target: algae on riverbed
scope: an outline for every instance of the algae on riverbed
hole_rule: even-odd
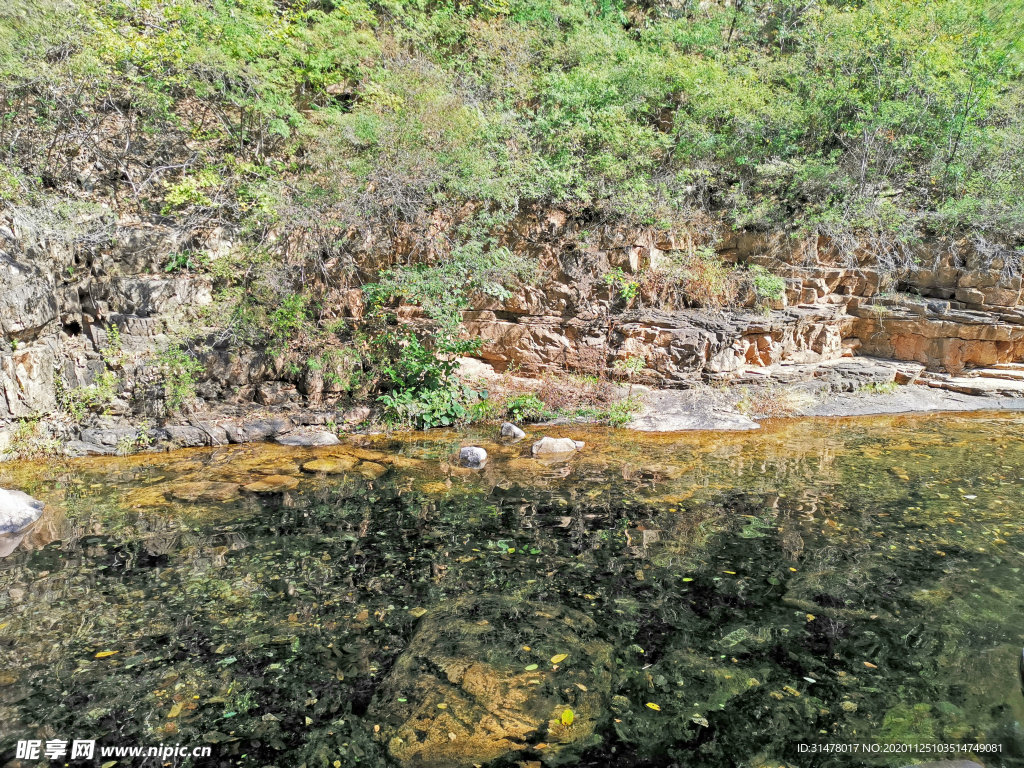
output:
[[[551,607],[552,615],[587,617],[611,667],[597,678],[600,653],[581,667],[576,647],[530,649],[529,621],[500,617],[502,638],[487,662],[500,675],[550,669],[555,655],[569,653],[563,668],[587,675],[528,701],[545,701],[505,757],[585,766],[905,764],[907,755],[806,756],[798,743],[916,741],[1003,743],[1002,765],[1020,765],[1019,723],[1024,715],[1013,667],[1024,639],[1024,454],[1018,417],[927,417],[777,424],[751,435],[629,435],[606,429],[572,429],[585,451],[557,463],[540,464],[521,447],[480,439],[491,458],[482,471],[463,470],[454,459],[464,438],[447,432],[374,438],[359,445],[306,449],[253,445],[165,454],[0,467],[0,485],[27,490],[56,511],[0,562],[0,749],[26,738],[98,738],[101,744],[210,743],[214,765],[398,765],[408,751],[390,747],[405,708],[424,706],[395,683],[419,628],[468,600]],[[269,494],[211,497],[195,492],[199,483],[248,484],[275,475],[296,480]],[[471,722],[460,722],[445,759],[478,762]],[[560,729],[593,728],[584,751],[537,747],[563,743]],[[349,470],[368,460],[388,470],[376,479]],[[312,461],[332,461],[340,472],[301,469]]]

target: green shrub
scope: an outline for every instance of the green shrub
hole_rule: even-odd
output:
[[[763,267],[753,264],[749,269],[750,280],[758,303],[762,304],[782,300],[785,296],[786,283],[784,279],[770,273]]]
[[[505,414],[508,419],[517,423],[536,422],[552,418],[552,414],[544,402],[539,399],[536,394],[528,393],[515,396],[508,401],[505,406]]]
[[[179,346],[171,346],[158,354],[156,359],[163,386],[165,407],[171,412],[177,411],[195,398],[197,378],[203,369],[202,363]]]

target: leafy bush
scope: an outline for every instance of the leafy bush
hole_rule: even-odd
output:
[[[750,280],[758,303],[762,304],[782,300],[785,296],[786,283],[784,279],[770,273],[765,268],[758,265],[754,265],[749,268]]]
[[[538,398],[536,394],[530,393],[524,393],[511,398],[505,405],[505,412],[508,419],[517,423],[536,422],[551,418],[553,414],[549,411],[545,403]]]
[[[177,411],[195,398],[197,378],[203,369],[202,363],[179,346],[171,346],[158,354],[156,358],[162,381],[165,407],[172,412]]]

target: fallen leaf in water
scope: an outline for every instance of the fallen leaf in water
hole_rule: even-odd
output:
[[[587,692],[588,690],[586,686],[580,683],[576,683],[576,686],[582,691]]]
[[[694,715],[691,719],[691,721],[704,727],[709,727],[709,723],[706,718],[699,715]]]
[[[361,610],[355,617],[355,621],[364,621],[368,620],[369,616],[368,610]]]
[[[184,702],[176,702],[172,707],[170,711],[167,715],[168,719],[175,718],[179,715],[184,707]]]
[[[799,691],[790,686],[784,686],[783,691],[795,697],[799,697],[801,695]]]
[[[103,658],[111,656],[120,652],[115,650],[116,651],[102,651],[95,654],[95,658]]]
[[[456,734],[452,732],[448,732],[448,736],[451,741],[455,741],[457,738]]]
[[[806,613],[806,618],[807,622],[811,622],[815,620],[816,616],[812,614],[808,613],[807,615]]]
[[[568,654],[560,654],[553,656],[550,660],[552,664],[557,664],[565,660],[568,656]]]
[[[532,671],[538,669],[538,664],[530,664],[525,667],[526,672],[527,671]]]
[[[652,702],[649,702],[645,704],[649,708],[655,711],[660,711],[661,707],[657,704]]]
[[[574,714],[572,710],[568,708],[562,711],[561,718],[562,725],[569,726],[574,722]]]
[[[441,703],[437,705],[437,708],[442,709],[447,709],[448,705],[445,703]]]
[[[877,666],[869,662],[865,661],[863,663],[865,667],[873,669],[877,669]]]

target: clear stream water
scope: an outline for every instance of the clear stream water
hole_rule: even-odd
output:
[[[389,766],[387,701],[381,689],[425,615],[461,599],[495,595],[587,614],[614,657],[593,742],[586,750],[545,753],[543,731],[505,764],[605,766],[794,766],[903,765],[946,757],[971,758],[987,766],[1024,766],[1024,702],[1016,669],[1024,637],[1024,419],[1019,414],[771,422],[755,434],[643,434],[582,426],[530,431],[585,440],[588,446],[569,461],[547,464],[528,458],[530,441],[501,445],[489,429],[467,435],[439,432],[357,438],[340,448],[296,449],[264,444],[188,450],[167,454],[0,466],[0,486],[25,490],[51,505],[43,519],[0,563],[0,761],[13,758],[18,739],[95,739],[102,745],[208,745],[211,758],[100,758],[71,765]],[[174,500],[174,492],[197,480],[249,483],[271,474],[293,477],[298,485],[283,492],[199,502]],[[303,472],[302,463],[352,451],[389,468],[383,477]],[[482,472],[458,469],[451,458],[465,444],[484,445],[492,457]],[[983,751],[928,754],[935,744],[972,746]],[[498,630],[528,649],[508,616]],[[824,752],[828,745],[858,745],[856,753]],[[520,649],[509,664],[526,664],[531,653]]]

